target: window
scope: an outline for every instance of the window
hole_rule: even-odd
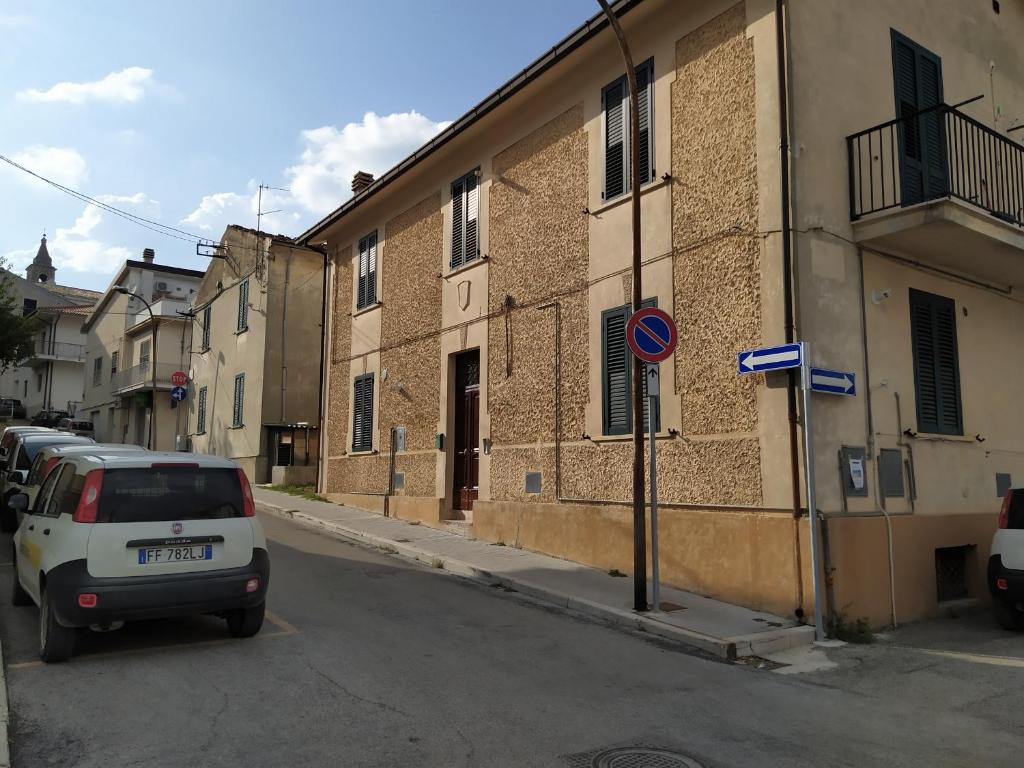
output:
[[[37,309],[37,299],[23,298],[23,316],[27,316]]]
[[[474,171],[453,182],[451,190],[452,196],[452,236],[450,266],[454,270],[476,259],[480,256],[478,230],[478,170]]]
[[[911,329],[918,428],[922,432],[955,435],[963,435],[956,326],[956,306],[952,299],[910,289]]]
[[[244,392],[245,374],[236,374],[234,381],[233,416],[232,423],[232,427],[239,427],[243,426],[243,414]]]
[[[247,277],[239,283],[237,322],[236,331],[240,333],[247,330],[248,313],[249,305],[249,281]]]
[[[142,370],[147,370],[149,366],[151,349],[151,340],[143,340],[140,345],[139,365]]]
[[[114,351],[111,355],[111,365],[110,369],[111,377],[118,372],[119,358],[119,351]]]
[[[622,435],[631,434],[633,430],[632,395],[632,355],[626,342],[626,325],[632,313],[631,304],[611,309],[602,312],[602,429],[604,435]],[[655,428],[660,430],[660,406],[656,406],[655,417]],[[645,430],[648,417],[648,403],[645,392],[644,406]],[[657,305],[653,298],[643,302],[644,307]]]
[[[202,320],[201,350],[206,352],[210,347],[211,319],[212,306],[208,305],[203,309]]]
[[[602,106],[604,118],[604,174],[603,199],[609,200],[619,196],[630,190],[630,144],[629,95],[627,78],[623,76],[602,90]],[[639,143],[640,183],[644,184],[654,179],[653,150],[653,58],[636,68],[639,109]]]
[[[199,389],[197,405],[197,415],[196,434],[205,434],[206,428],[207,387],[204,386]]]
[[[900,162],[902,205],[911,205],[946,194],[947,182],[946,175],[945,118],[939,110],[918,114],[921,110],[940,104],[943,99],[942,69],[939,57],[892,29],[891,33],[896,115],[903,120],[899,126]]]
[[[359,241],[357,301],[357,309],[361,309],[376,303],[377,232],[374,231]]]
[[[367,451],[372,450],[373,394],[374,375],[370,373],[356,377],[354,381],[353,410],[353,443],[352,448],[354,452]]]
[[[94,387],[100,385],[102,380],[102,369],[103,361],[101,356],[94,359],[94,366],[93,370],[92,383]]]

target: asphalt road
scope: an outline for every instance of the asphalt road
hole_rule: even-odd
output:
[[[210,617],[136,624],[114,633],[88,635],[77,657],[65,665],[43,665],[35,659],[37,610],[10,606],[10,565],[0,568],[0,623],[12,710],[12,754],[15,768],[150,766],[397,766],[568,767],[593,765],[591,754],[615,746],[643,745],[677,751],[705,766],[987,766],[1020,766],[1024,760],[1022,669],[885,644],[839,651],[838,669],[793,677],[703,658],[657,641],[557,611],[524,598],[346,543],[275,518],[263,517],[272,548],[271,618],[256,639],[229,640],[222,622]],[[642,761],[612,760],[605,765],[656,768],[688,765],[664,755]],[[9,536],[2,537],[0,551],[9,552]]]

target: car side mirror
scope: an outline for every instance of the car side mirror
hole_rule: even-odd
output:
[[[29,498],[27,494],[23,493],[14,494],[9,500],[8,503],[9,508],[17,512],[26,512],[29,507]]]
[[[12,470],[10,473],[9,480],[15,483],[22,485],[26,484],[27,482],[29,472],[26,470]]]

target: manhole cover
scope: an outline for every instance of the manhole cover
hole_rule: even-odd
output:
[[[701,764],[686,756],[678,753],[662,749],[641,747],[621,747],[603,751],[593,757],[591,764],[592,768],[702,768]]]

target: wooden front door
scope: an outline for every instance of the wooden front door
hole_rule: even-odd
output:
[[[453,506],[455,510],[472,511],[474,501],[478,496],[479,448],[479,385],[480,367],[479,350],[458,355],[455,362],[455,401],[454,444]]]

